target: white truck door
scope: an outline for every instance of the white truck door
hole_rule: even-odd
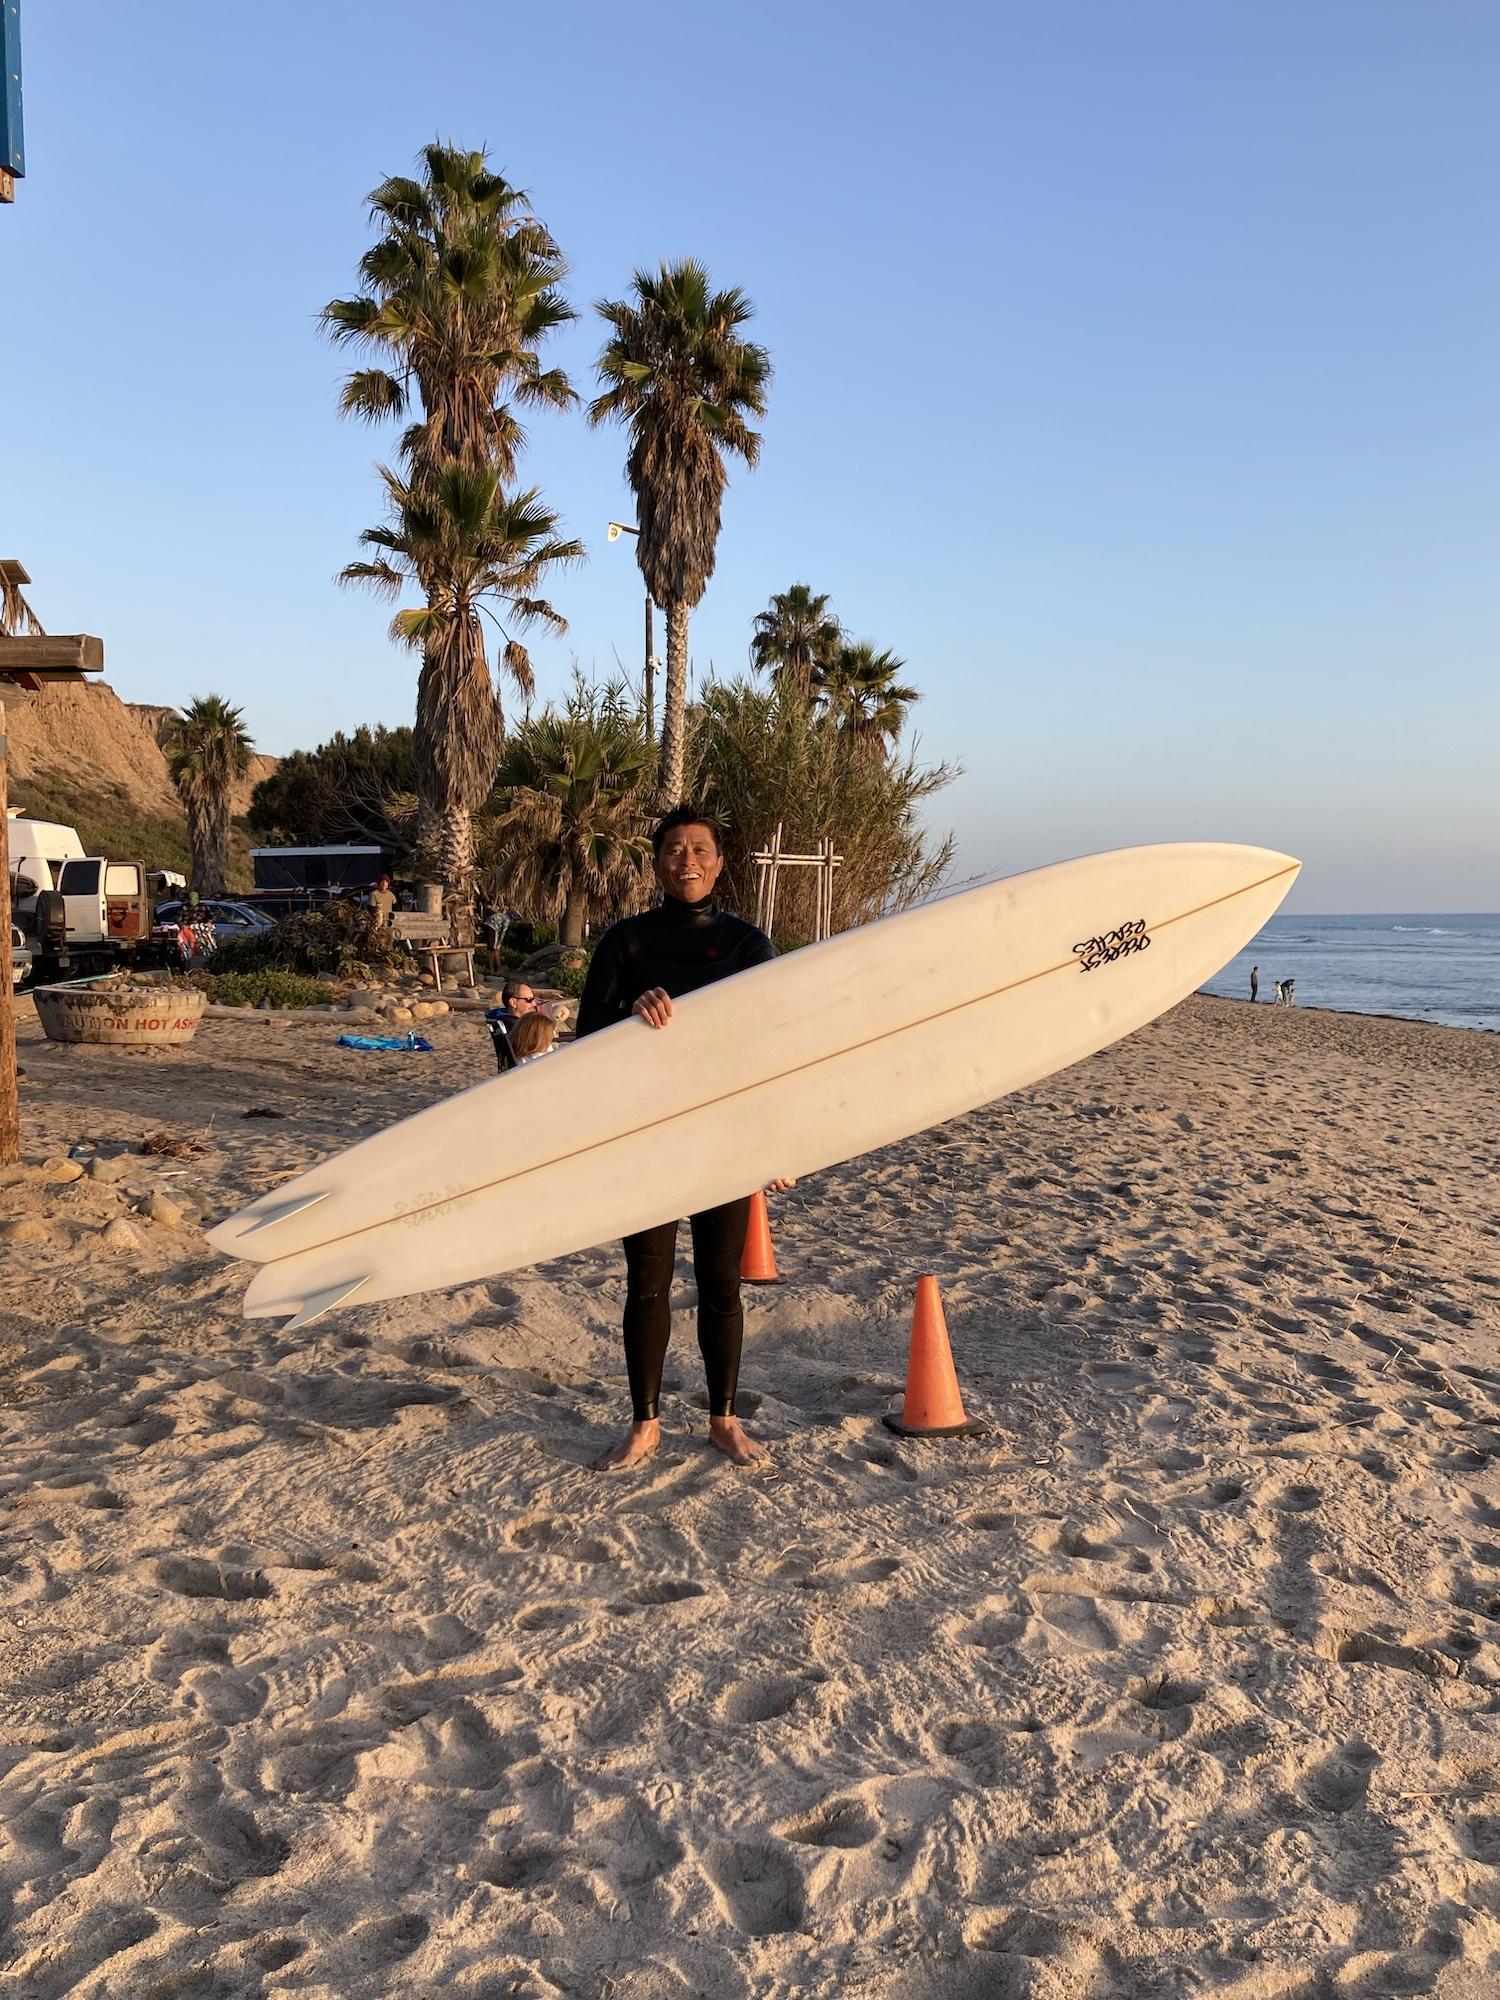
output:
[[[58,881],[58,889],[64,899],[68,944],[98,943],[106,936],[106,924],[103,879],[106,863],[98,857],[64,862]]]

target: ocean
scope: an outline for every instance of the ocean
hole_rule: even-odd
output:
[[[1296,1004],[1500,1031],[1500,914],[1301,916],[1274,916],[1253,942],[1202,990],[1248,999],[1250,965],[1259,964],[1261,1004],[1272,1001],[1277,979],[1294,978]]]

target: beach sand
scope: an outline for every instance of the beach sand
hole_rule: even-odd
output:
[[[298,1337],[237,1316],[246,1273],[206,1251],[198,1227],[139,1214],[151,1192],[212,1219],[348,1141],[489,1071],[479,1022],[430,1023],[433,1057],[340,1052],[333,1023],[210,1019],[176,1056],[52,1048],[23,1018],[25,1169],[0,1177],[0,1715],[0,1996],[202,2000],[252,1994],[630,2000],[791,1995],[871,2000],[1345,2000],[1500,1993],[1500,1036],[1198,998],[1117,1048],[973,1117],[812,1179],[772,1204],[782,1285],[749,1294],[743,1413],[776,1454],[772,1475],[739,1474],[707,1449],[691,1320],[678,1323],[660,1458],[634,1477],[586,1469],[625,1414],[619,1252],[606,1248],[460,1290],[332,1316]],[[938,1274],[968,1406],[993,1427],[980,1442],[904,1442],[878,1423],[901,1383],[915,1276]],[[108,1155],[156,1130],[203,1145],[191,1156],[120,1154],[122,1178],[54,1182],[38,1169],[86,1138]]]

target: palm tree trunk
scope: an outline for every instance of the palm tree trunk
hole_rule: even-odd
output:
[[[682,797],[685,743],[685,719],[689,612],[687,604],[676,598],[666,608],[667,634],[667,657],[659,781],[662,807],[667,809],[679,803]]]
[[[205,897],[222,897],[225,893],[228,868],[229,834],[228,798],[189,803],[187,811],[188,833],[191,855],[190,887]]]
[[[472,883],[474,843],[473,816],[468,807],[451,800],[441,802],[422,799],[419,808],[417,899],[421,914],[441,916],[445,894],[466,896]]]
[[[569,879],[561,925],[560,943],[565,947],[574,948],[582,946],[587,905],[587,892],[579,876],[575,873]]]

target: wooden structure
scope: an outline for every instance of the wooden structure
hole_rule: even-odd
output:
[[[392,933],[397,942],[405,945],[412,956],[424,959],[433,977],[436,992],[442,993],[442,959],[456,957],[463,958],[467,986],[472,989],[476,984],[474,969],[474,946],[450,943],[450,926],[445,918],[411,913],[397,913],[391,919]]]
[[[757,873],[755,924],[772,936],[776,912],[779,871],[788,868],[817,868],[820,872],[816,887],[812,943],[833,935],[833,873],[844,858],[833,853],[832,838],[824,836],[816,854],[789,854],[782,851],[783,824],[778,822],[768,847],[753,855]]]
[[[31,580],[23,565],[15,559],[0,559],[0,601],[8,614],[0,619],[0,934],[7,954],[0,980],[0,1167],[19,1161],[19,1117],[14,1002],[10,965],[11,902],[4,699],[8,690],[32,692],[51,681],[78,681],[103,669],[103,641],[86,635],[54,636],[44,634],[19,592]],[[21,621],[33,628],[24,636],[11,635],[6,628]]]

